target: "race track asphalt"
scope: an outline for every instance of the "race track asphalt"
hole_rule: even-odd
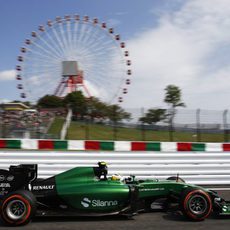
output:
[[[173,212],[154,212],[152,213],[142,213],[136,216],[130,220],[125,217],[118,216],[102,217],[64,217],[66,218],[58,217],[40,217],[35,218],[32,222],[27,225],[22,227],[8,228],[0,224],[0,229],[11,229],[46,230],[68,230],[66,229],[75,230],[106,230],[146,230],[185,230],[203,230],[201,229],[210,230],[225,230],[230,229],[230,216],[220,217],[212,216],[204,221],[200,222],[193,222],[189,221],[182,216],[179,212]],[[230,201],[230,191],[220,191],[219,194],[226,199],[229,198]]]

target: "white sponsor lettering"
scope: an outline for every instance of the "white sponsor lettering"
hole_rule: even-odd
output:
[[[118,205],[118,201],[116,200],[111,201],[110,199],[110,201],[100,200],[99,199],[97,200],[95,199],[91,200],[88,198],[84,198],[81,202],[82,206],[86,208],[88,208],[91,204],[93,208],[94,207],[105,207],[114,206]]]
[[[166,189],[163,188],[144,188],[142,189],[138,190],[140,191],[162,191]]]
[[[115,206],[119,203],[115,200],[113,201],[107,201],[97,200],[93,200],[92,202],[92,206],[95,207],[100,207],[111,206]]]
[[[9,183],[0,183],[0,188],[10,188],[11,187]]]
[[[54,185],[41,185],[37,186],[33,186],[33,190],[52,190],[54,187]]]
[[[7,182],[8,180],[9,182],[14,180],[14,176],[13,175],[9,175],[7,178]]]
[[[4,175],[0,175],[0,181],[4,181],[5,180],[5,176]]]
[[[82,206],[86,208],[88,208],[91,202],[92,201],[87,198],[84,198],[81,202]]]

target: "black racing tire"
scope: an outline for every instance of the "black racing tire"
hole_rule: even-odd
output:
[[[12,226],[19,226],[24,225],[30,222],[36,212],[36,199],[33,194],[29,191],[25,190],[18,190],[20,191],[16,191],[9,194],[1,200],[0,213],[1,219],[5,225]]]
[[[186,217],[191,220],[196,221],[201,221],[208,217],[211,214],[212,210],[212,201],[210,195],[206,192],[202,190],[195,188],[188,188],[183,191],[181,195],[180,206],[181,210],[185,217]]]
[[[183,179],[179,177],[173,176],[166,179],[169,180],[174,180],[178,182],[186,183],[184,179]]]

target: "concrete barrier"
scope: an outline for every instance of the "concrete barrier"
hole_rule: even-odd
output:
[[[143,178],[166,179],[167,177],[179,175],[189,183],[204,185],[230,185],[230,152],[147,152],[130,152],[92,151],[55,151],[32,151],[13,150],[9,151],[0,151],[0,168],[6,169],[13,164],[38,164],[38,176],[41,178],[46,178],[74,167],[81,166],[95,166],[98,161],[105,161],[108,163],[109,171],[109,175],[117,173],[125,177],[129,176],[131,174],[135,175],[139,178]]]

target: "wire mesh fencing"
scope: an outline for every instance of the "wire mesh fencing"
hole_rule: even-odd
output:
[[[72,121],[71,125],[68,131],[67,139],[103,140],[122,140],[145,141],[179,141],[202,142],[229,142],[230,136],[229,114],[228,110],[219,111],[215,110],[206,110],[198,109],[194,110],[184,109],[176,109],[173,119],[169,119],[169,117],[165,116],[165,118],[157,122],[144,122],[141,118],[146,116],[148,110],[144,108],[140,108],[138,109],[125,109],[126,112],[130,113],[131,117],[130,119],[122,120],[117,119],[111,120],[98,117],[95,119],[88,118],[79,120]],[[170,110],[165,110],[166,115],[170,114]],[[113,117],[117,117],[115,113]]]
[[[162,116],[159,121],[154,116],[149,120],[141,119],[147,116],[149,110],[145,108],[130,108],[124,110],[131,115],[128,119],[121,119],[121,115],[115,112],[110,118],[97,116],[92,117],[89,113],[84,116],[75,116],[73,115],[71,123],[67,131],[66,139],[73,140],[114,140],[147,141],[168,141],[211,142],[229,142],[230,138],[230,126],[229,121],[230,112],[227,110],[212,110],[196,109],[192,110],[188,109],[178,109],[174,111],[174,116],[170,118],[171,110],[164,110],[166,116]],[[0,138],[13,138],[18,137],[19,132],[28,132],[39,134],[44,127],[49,127],[44,123],[47,116],[40,117],[42,116],[29,116],[10,114],[11,115],[5,113],[0,116]],[[56,135],[49,133],[49,128],[47,132],[42,131],[43,135],[30,135],[30,138],[48,138],[50,139],[59,137],[61,129],[57,129]],[[50,116],[46,119],[50,122]],[[53,125],[55,127],[55,119]]]

